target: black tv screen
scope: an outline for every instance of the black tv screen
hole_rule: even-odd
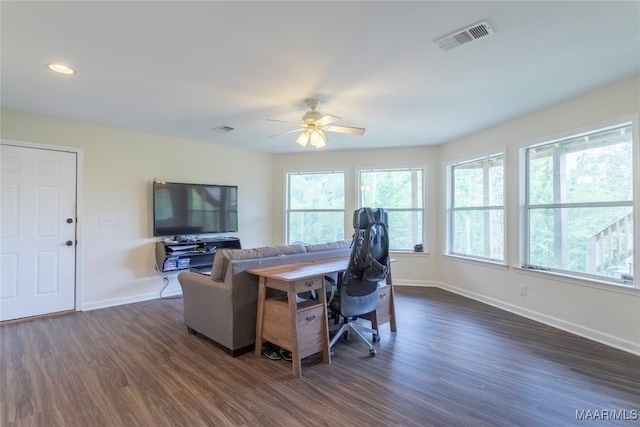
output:
[[[236,186],[176,183],[153,181],[153,236],[188,235],[211,233],[234,232],[238,231],[238,190]]]

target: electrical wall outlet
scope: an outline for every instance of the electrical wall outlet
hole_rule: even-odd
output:
[[[524,297],[528,296],[527,295],[527,286],[525,285],[520,285],[520,295]]]

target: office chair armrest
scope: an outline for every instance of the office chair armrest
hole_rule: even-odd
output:
[[[336,293],[337,287],[337,282],[333,278],[329,276],[325,276],[325,280],[331,284],[331,288],[330,295],[327,301],[327,305],[329,305],[332,301]]]

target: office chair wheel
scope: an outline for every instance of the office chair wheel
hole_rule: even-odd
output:
[[[380,340],[380,336],[377,334],[373,334],[373,336],[372,340],[375,344],[375,342],[379,342]]]
[[[369,352],[369,353],[372,358],[376,356],[377,353],[375,349],[371,349]]]

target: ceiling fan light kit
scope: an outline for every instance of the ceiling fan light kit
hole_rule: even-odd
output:
[[[316,129],[314,130],[308,130],[304,132],[297,138],[296,142],[304,148],[309,143],[316,148],[321,148],[325,146],[328,139],[322,130]]]
[[[310,134],[308,131],[304,131],[296,140],[296,144],[297,143],[303,147],[306,147],[307,143],[308,144],[310,136]]]
[[[355,135],[363,135],[365,131],[364,128],[344,126],[336,126],[330,125],[341,118],[328,114],[323,114],[317,111],[318,100],[313,98],[309,98],[304,100],[308,107],[311,109],[302,116],[302,121],[300,128],[272,136],[272,137],[291,133],[301,131],[303,132],[295,141],[304,148],[310,143],[314,148],[321,148],[326,146],[328,139],[324,131],[328,131]],[[283,122],[282,121],[271,119],[266,120]]]
[[[325,146],[326,144],[327,139],[323,131],[321,130],[316,130],[311,132],[310,141],[311,145],[315,147],[316,148],[321,148]]]

